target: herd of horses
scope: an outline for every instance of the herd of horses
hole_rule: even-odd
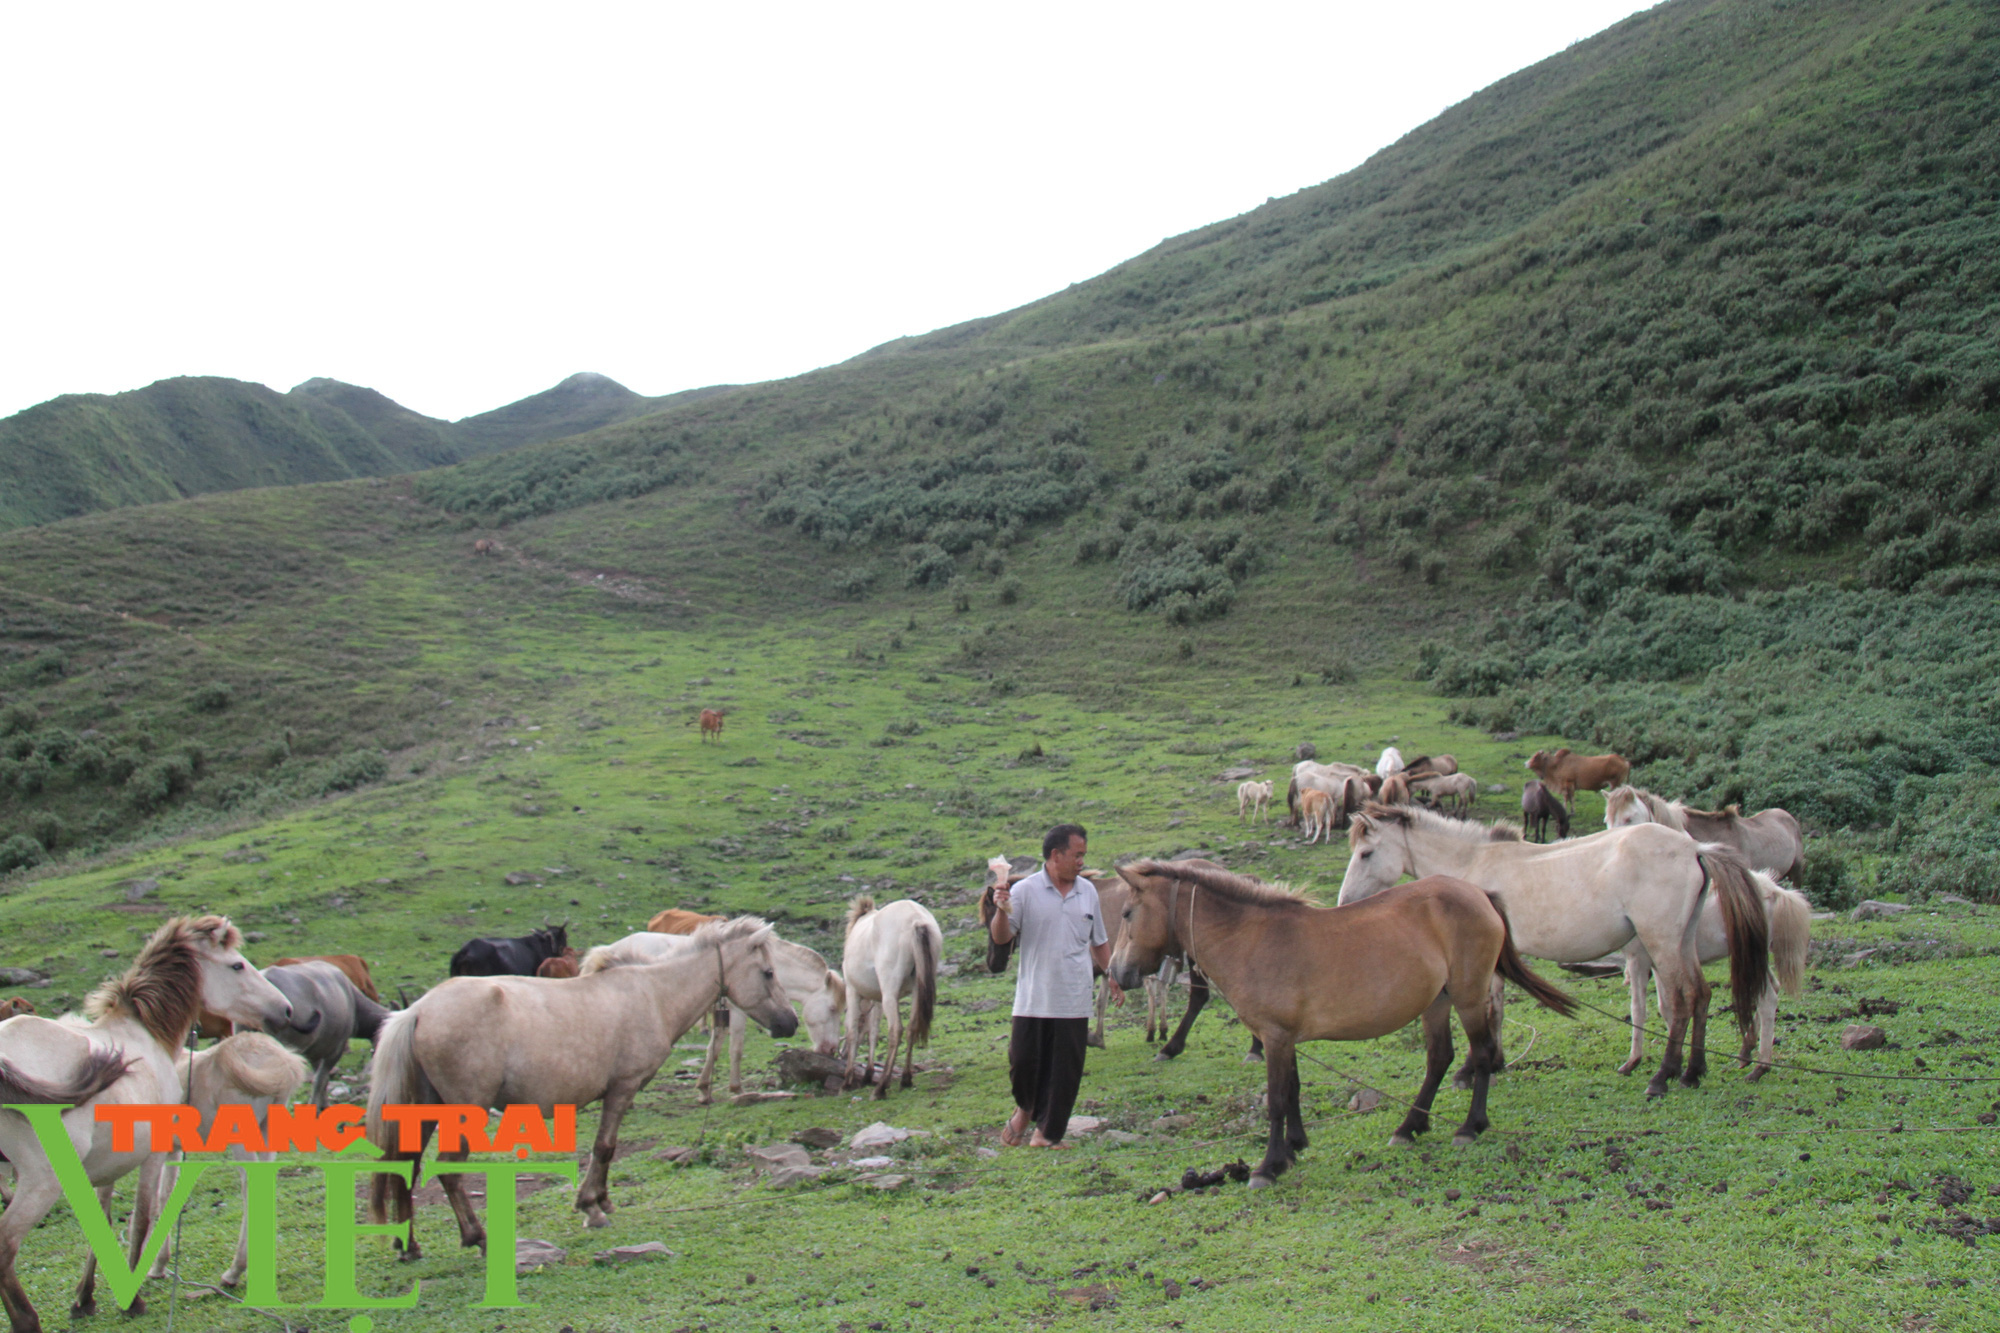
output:
[[[1777,882],[1798,872],[1804,851],[1796,821],[1784,812],[1699,811],[1627,785],[1623,759],[1537,752],[1523,819],[1554,819],[1565,834],[1575,791],[1609,786],[1605,832],[1537,844],[1511,823],[1484,826],[1414,803],[1419,792],[1446,806],[1466,783],[1450,755],[1402,759],[1390,750],[1375,768],[1300,759],[1286,801],[1315,841],[1334,825],[1346,829],[1350,859],[1332,908],[1202,859],[1142,860],[1093,873],[1112,944],[1108,976],[1147,997],[1146,1039],[1174,1058],[1212,991],[1224,994],[1265,1060],[1269,1136],[1252,1186],[1271,1185],[1306,1145],[1295,1051],[1301,1041],[1370,1039],[1421,1020],[1425,1074],[1391,1141],[1405,1144],[1429,1128],[1430,1108],[1454,1057],[1454,1014],[1469,1046],[1455,1081],[1473,1094],[1455,1143],[1485,1131],[1490,1080],[1503,1069],[1504,981],[1560,1014],[1575,1002],[1528,967],[1526,957],[1579,966],[1616,954],[1629,983],[1633,1037],[1625,1074],[1642,1062],[1649,984],[1656,980],[1667,1048],[1646,1089],[1651,1097],[1704,1076],[1710,991],[1701,964],[1724,958],[1751,1079],[1771,1067],[1777,992],[1797,993],[1807,955],[1810,910],[1803,896]],[[64,1103],[72,1141],[107,1208],[114,1182],[136,1169],[140,1178],[128,1241],[136,1265],[172,1176],[143,1124],[127,1150],[92,1122],[96,1104],[189,1102],[209,1122],[221,1105],[284,1103],[311,1077],[313,1104],[326,1106],[331,1073],[355,1038],[375,1045],[365,1129],[389,1161],[422,1161],[433,1121],[415,1151],[404,1149],[383,1108],[408,1103],[603,1107],[575,1205],[593,1228],[609,1220],[608,1174],[622,1118],[686,1033],[711,1013],[718,1019],[697,1088],[705,1103],[726,1031],[734,1093],[749,1022],[787,1038],[804,1022],[811,1044],[884,1099],[894,1083],[910,1088],[915,1054],[934,1024],[943,934],[933,914],[913,899],[878,905],[865,894],[850,903],[839,967],[758,919],[664,910],[643,930],[577,955],[563,925],[468,943],[450,958],[451,977],[399,1009],[383,1004],[364,961],[349,954],[284,960],[261,971],[242,957],[238,930],[220,916],[178,917],[159,928],[124,977],[99,988],[80,1015],[47,1020],[24,1004],[0,1020],[0,1102]],[[20,1115],[0,1112],[0,1150],[16,1171],[16,1193],[0,1220],[0,1288],[14,1333],[41,1328],[14,1268],[21,1243],[62,1194],[46,1155]],[[396,1243],[405,1259],[419,1257],[411,1177],[374,1176],[370,1220],[405,1225]],[[465,1245],[484,1245],[485,1231],[456,1174],[439,1176]],[[1033,872],[1033,859],[992,858],[978,916],[990,923],[994,890]],[[1176,1032],[1167,1036],[1167,987],[1185,968],[1190,997]],[[1267,814],[1273,783],[1239,788],[1239,818]],[[85,1268],[74,1309],[91,1310],[94,1269]],[[988,969],[1003,971],[1012,949],[988,941]],[[196,1027],[223,1039],[199,1052],[185,1050]],[[1104,992],[1099,991],[1093,1044],[1104,1044]],[[243,1278],[243,1238],[223,1284]],[[464,1140],[438,1157],[463,1159]]]

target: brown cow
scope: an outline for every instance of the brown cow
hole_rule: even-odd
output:
[[[356,955],[319,955],[294,958],[290,957],[279,958],[273,966],[281,966],[310,961],[324,961],[339,969],[357,989],[371,1001],[377,1004],[384,1004],[374,985],[368,964]]]
[[[541,978],[560,979],[574,978],[579,975],[579,957],[575,948],[565,948],[563,953],[546,958],[538,966],[534,975]]]
[[[665,909],[650,919],[645,929],[655,933],[690,935],[700,926],[709,922],[723,920],[721,916],[703,914],[682,909]]]
[[[1574,793],[1578,790],[1599,790],[1624,784],[1629,779],[1630,763],[1619,755],[1578,756],[1566,747],[1551,751],[1537,751],[1527,762],[1527,766],[1574,811]]]
[[[16,1016],[36,1013],[36,1007],[29,1001],[22,997],[13,997],[0,1003],[0,1020]]]
[[[724,722],[723,714],[716,710],[706,708],[700,711],[699,719],[702,739],[706,741],[712,737],[719,742],[723,730]]]

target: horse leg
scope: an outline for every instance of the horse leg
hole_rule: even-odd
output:
[[[886,1011],[888,1033],[886,1043],[886,1060],[879,1083],[875,1087],[873,1094],[874,1100],[886,1100],[895,1069],[896,1060],[903,1030],[900,995],[891,1000],[889,990],[885,984],[883,1006]],[[874,1045],[871,1033],[871,1064]]]
[[[170,1232],[163,1240],[147,1276],[151,1279],[160,1279],[165,1277],[172,1250],[172,1237]],[[162,1206],[177,1183],[178,1165],[170,1160],[163,1166],[158,1192],[158,1197]]]
[[[328,1104],[331,1078],[336,1061],[335,1059],[327,1059],[316,1064],[312,1086],[311,1101],[317,1111],[324,1112]]]
[[[484,1252],[487,1238],[485,1230],[478,1217],[464,1186],[462,1174],[436,1171],[443,1192],[453,1211],[459,1227],[462,1248],[478,1247]],[[436,1156],[439,1163],[465,1161],[469,1155],[470,1148],[462,1146],[458,1149],[448,1152],[441,1149]]]
[[[608,1197],[608,1172],[616,1151],[618,1126],[635,1099],[637,1088],[620,1084],[612,1086],[604,1096],[599,1127],[592,1149],[591,1161],[573,1206],[585,1213],[587,1226],[595,1229],[608,1225],[608,1213],[615,1211]]]
[[[1105,1045],[1104,1023],[1108,1001],[1108,978],[1097,980],[1095,987],[1096,992],[1094,1009],[1095,1019],[1094,1029],[1086,1038],[1086,1045],[1103,1049]]]
[[[1426,1055],[1426,1075],[1408,1113],[1389,1139],[1392,1146],[1407,1146],[1413,1144],[1416,1135],[1427,1132],[1430,1126],[1430,1107],[1453,1057],[1453,1045],[1450,1034],[1452,1002],[1448,992],[1441,991],[1422,1015]]]
[[[1683,1066],[1683,1049],[1696,991],[1687,978],[1689,969],[1684,959],[1675,958],[1671,963],[1662,962],[1656,969],[1662,1014],[1667,1025],[1666,1046],[1661,1065],[1649,1082],[1646,1095],[1649,1099],[1663,1097],[1669,1084],[1681,1075]]]
[[[1287,1138],[1286,1129],[1291,1110],[1287,1103],[1297,1085],[1295,1050],[1291,1036],[1280,1031],[1273,1034],[1267,1053],[1267,1113],[1270,1127],[1265,1157],[1253,1173],[1249,1184],[1254,1189],[1270,1187],[1289,1166],[1296,1155]]]
[[[696,1081],[697,1105],[709,1106],[713,1100],[712,1092],[713,1074],[725,1036],[722,1024],[711,1024],[710,1036],[703,1064]],[[732,1022],[735,1017],[732,1009]]]
[[[70,1313],[73,1318],[96,1314],[97,1306],[94,1297],[94,1290],[97,1262],[95,1248],[87,1248],[82,1273],[75,1289]],[[115,1228],[116,1223],[113,1214],[113,1185],[103,1185],[97,1191],[98,1202],[108,1222]]]
[[[1499,1044],[1506,999],[1504,982],[1497,972],[1491,976],[1486,1002],[1486,1029],[1489,1033],[1493,1048],[1488,1064],[1488,1077],[1505,1070],[1505,1058]],[[1475,1052],[1469,1050],[1467,1061],[1454,1075],[1452,1084],[1455,1090],[1466,1090],[1473,1087],[1476,1079]]]
[[[1175,1032],[1154,1059],[1160,1061],[1175,1058],[1185,1049],[1188,1033],[1200,1012],[1209,1000],[1210,990],[1205,977],[1197,971],[1191,971],[1189,977],[1189,995],[1188,1006]]]
[[[912,1022],[907,1029],[908,1039],[900,1083],[903,1088],[908,1089],[913,1087],[914,1055],[917,1043],[917,1036],[914,1021],[914,1012],[916,1001],[913,994],[912,1001]]]
[[[408,1224],[404,1236],[393,1239],[400,1261],[409,1262],[422,1258],[420,1246],[414,1234],[414,1189],[420,1180],[422,1155],[436,1126],[436,1120],[424,1120],[419,1125],[419,1147],[413,1153],[394,1148],[384,1153],[384,1163],[412,1162],[411,1178],[406,1181],[399,1175],[378,1173],[371,1176],[369,1203],[369,1220],[375,1224]]]
[[[1644,1032],[1648,1003],[1648,985],[1654,966],[1650,956],[1636,938],[1625,950],[1625,977],[1628,985],[1629,1017],[1632,1033],[1629,1057],[1616,1071],[1622,1075],[1630,1075],[1643,1060]]]
[[[1310,1145],[1302,1119],[1301,1083],[1295,1058],[1291,1065],[1287,1103],[1286,1137],[1288,1145],[1295,1153]]]
[[[62,1190],[53,1170],[43,1161],[31,1165],[18,1163],[15,1200],[0,1217],[0,1304],[4,1304],[12,1333],[42,1333],[42,1324],[16,1272],[16,1262],[22,1241],[62,1198]]]
[[[741,1073],[742,1056],[747,1038],[747,1030],[750,1020],[744,1011],[732,1008],[729,1036],[729,1090],[732,1096],[740,1095],[743,1089]]]
[[[1772,1067],[1775,1044],[1775,1013],[1777,1005],[1777,984],[1774,980],[1766,986],[1759,1000],[1755,1033],[1757,1062],[1745,1079],[1752,1082],[1759,1080]],[[1743,1039],[1743,1051],[1738,1065],[1748,1064],[1753,1035],[1746,1032]]]
[[[1698,969],[1691,975],[1695,992],[1692,1003],[1690,1048],[1686,1070],[1680,1080],[1684,1087],[1697,1087],[1707,1070],[1706,1037],[1712,988]]]
[[[1468,1146],[1491,1125],[1485,1110],[1491,1080],[1492,1068],[1500,1053],[1497,1041],[1487,1024],[1488,1010],[1475,1006],[1459,1011],[1460,1022],[1467,1035],[1469,1047],[1468,1066],[1473,1070],[1471,1103],[1465,1120],[1454,1133],[1454,1146]]]
[[[245,1200],[244,1215],[239,1231],[239,1238],[234,1260],[220,1277],[220,1285],[231,1290],[240,1284],[247,1270],[247,1238],[249,1227],[248,1202],[248,1171],[241,1171]],[[275,1161],[276,1153],[251,1153],[251,1160],[263,1162]]]

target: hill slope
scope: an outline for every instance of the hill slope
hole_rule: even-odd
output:
[[[1974,887],[2000,850],[1990,815],[2000,743],[1988,624],[2000,623],[1994,436],[2000,421],[2000,203],[2000,28],[1982,6],[1679,0],[1503,82],[1339,181],[1257,211],[990,325],[912,339],[792,381],[745,387],[387,486],[339,489],[338,519],[264,522],[287,559],[232,595],[246,553],[217,536],[281,506],[275,498],[148,513],[159,542],[183,545],[178,580],[92,554],[131,524],[111,517],[0,539],[0,583],[68,605],[87,584],[95,605],[268,645],[294,596],[341,621],[295,659],[333,650],[377,717],[410,626],[590,614],[657,626],[716,616],[848,634],[872,661],[905,622],[952,627],[925,668],[1087,692],[1178,689],[1183,663],[1331,682],[1413,666],[1481,727],[1561,734],[1628,753],[1645,780],[1696,800],[1787,804],[1814,825],[1861,838],[1972,838],[1898,861],[1925,884]],[[44,668],[69,634],[53,611],[22,606],[5,689],[83,722],[114,649],[84,647]],[[469,524],[500,528],[510,565],[424,578],[426,613],[392,608]],[[1106,332],[1132,280],[1185,261],[1184,307]],[[267,669],[245,657],[228,717],[233,736],[281,732],[279,713],[256,713]],[[368,737],[316,711],[313,755]],[[400,740],[424,729],[419,715],[369,725]],[[441,698],[464,694],[465,679],[429,673]]]
[[[599,427],[687,397],[644,398],[602,375],[575,374],[547,392],[453,423],[417,414],[373,390],[318,377],[281,394],[259,384],[214,377],[168,379],[129,393],[65,395],[0,421],[0,529],[60,519],[95,510],[256,486],[291,485],[421,470]]]

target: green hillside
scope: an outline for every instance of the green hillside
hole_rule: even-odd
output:
[[[212,492],[384,475],[421,470],[588,430],[715,390],[647,399],[600,375],[579,374],[540,394],[454,423],[425,417],[370,389],[318,377],[282,394],[257,384],[215,377],[171,378],[129,393],[66,395],[0,420],[0,530],[126,505],[154,503]]]
[[[1481,729],[1560,734],[1632,756],[1645,780],[1697,800],[1787,805],[1861,859],[1902,846],[1893,874],[1960,892],[1992,881],[2000,706],[1991,691],[2000,519],[1991,509],[2000,387],[2000,203],[2000,27],[1981,5],[1679,3],[1652,10],[1482,92],[1340,179],[1183,238],[1022,311],[887,346],[807,377],[684,398],[657,411],[384,486],[147,512],[145,541],[177,547],[164,568],[102,553],[131,541],[132,520],[111,515],[0,539],[0,585],[69,606],[78,596],[212,638],[224,623],[266,652],[309,632],[278,624],[295,596],[346,616],[341,662],[364,695],[406,648],[377,623],[372,580],[419,568],[447,617],[571,615],[585,586],[592,617],[806,622],[871,635],[909,619],[956,626],[939,665],[1027,685],[1086,690],[1219,666],[1314,681],[1414,672]],[[99,689],[46,603],[22,602],[10,688],[22,706],[83,711]],[[284,709],[250,703],[274,669],[245,655],[230,727],[276,735]],[[540,398],[549,418],[584,424],[583,400],[627,411],[630,397],[581,377]],[[353,744],[397,748],[435,723],[350,725]],[[188,818],[238,773],[213,759],[217,776],[185,784]],[[462,563],[477,533],[501,537],[507,569]],[[263,529],[284,560],[263,562],[220,533]],[[329,711],[307,752],[341,754]],[[192,737],[222,725],[220,711],[169,728]],[[131,812],[91,815],[111,833],[134,826]],[[431,672],[440,698],[467,692],[449,673]],[[16,796],[16,826],[52,796]],[[41,662],[53,651],[70,663],[61,688]],[[504,613],[482,590],[515,579]]]

